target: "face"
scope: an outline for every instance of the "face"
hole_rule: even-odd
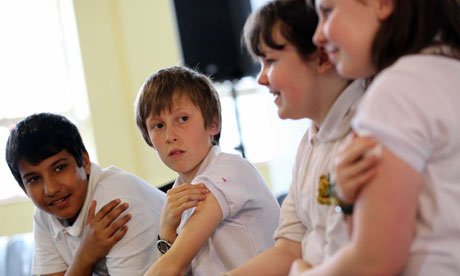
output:
[[[317,84],[318,74],[315,68],[315,58],[308,61],[301,56],[293,45],[286,41],[280,31],[279,26],[275,26],[273,32],[274,41],[278,44],[285,45],[283,49],[279,50],[268,47],[265,42],[261,38],[259,48],[264,55],[258,59],[261,67],[257,80],[259,84],[267,87],[269,91],[275,98],[274,102],[278,108],[278,114],[281,119],[297,119],[306,118],[315,119],[318,114],[318,99]]]
[[[157,116],[151,115],[147,118],[146,123],[150,139],[160,158],[168,167],[177,172],[184,182],[190,183],[200,166],[212,146],[213,136],[219,132],[220,127],[217,123],[213,123],[208,129],[205,129],[203,117],[199,108],[193,104],[187,96],[174,96],[172,109],[170,111],[166,110]]]
[[[75,221],[85,201],[88,183],[88,176],[90,173],[90,161],[87,154],[83,154],[83,167],[78,167],[75,158],[65,150],[60,152],[44,160],[37,165],[33,165],[24,159],[19,160],[18,167],[27,194],[38,208],[60,219],[65,219],[71,224]]]
[[[375,71],[371,61],[371,48],[376,33],[380,25],[381,20],[384,20],[389,14],[385,2],[392,2],[389,0],[316,0],[316,7],[319,18],[319,23],[313,39],[318,46],[323,46],[328,53],[329,57],[336,66],[338,73],[347,78],[354,78],[367,77],[373,75]]]

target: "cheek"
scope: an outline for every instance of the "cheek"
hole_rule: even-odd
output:
[[[38,190],[33,188],[34,187],[28,186],[24,188],[26,189],[25,190],[28,197],[32,199],[32,201],[36,201],[34,199],[36,196],[36,192],[37,194],[36,190]]]
[[[272,66],[268,72],[268,77],[270,84],[271,84],[279,89],[284,85],[288,76],[284,76],[286,75],[285,72],[281,66],[277,65],[276,66]]]
[[[152,132],[147,133],[149,134],[149,139],[153,147],[155,148],[156,143],[157,145],[158,135],[154,135],[154,133]]]

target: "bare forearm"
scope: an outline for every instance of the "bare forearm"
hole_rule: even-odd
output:
[[[79,254],[77,253],[72,263],[65,273],[65,276],[84,276],[86,275],[91,276],[94,269],[94,267],[97,262],[92,261],[90,260],[86,260],[83,255],[84,254]]]
[[[255,275],[288,275],[292,262],[301,256],[295,256],[287,251],[279,248],[274,247],[265,251],[259,255],[253,258],[243,266],[237,268],[230,271],[230,275],[234,276]]]

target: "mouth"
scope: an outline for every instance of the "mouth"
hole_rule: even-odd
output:
[[[274,91],[270,90],[270,93],[276,97],[280,96],[280,92],[276,91]]]
[[[172,157],[176,157],[182,155],[184,152],[185,154],[185,151],[177,149],[173,149],[175,150],[171,150],[168,154],[168,156]]]
[[[68,202],[71,195],[69,194],[67,195],[66,195],[50,202],[49,201],[48,206],[57,207],[64,207]]]
[[[325,49],[328,55],[330,60],[333,61],[334,61],[335,57],[339,50],[337,47],[332,44],[329,44],[325,46]]]

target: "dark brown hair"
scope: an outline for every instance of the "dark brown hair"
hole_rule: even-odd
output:
[[[285,46],[276,43],[273,38],[273,31],[275,26],[279,24],[281,33],[285,39],[293,45],[301,56],[306,59],[316,52],[317,47],[313,44],[312,39],[318,22],[318,18],[314,8],[307,6],[304,0],[275,0],[269,2],[250,15],[245,24],[243,36],[246,47],[251,55],[255,60],[263,55],[259,48],[261,40],[267,44],[270,48],[281,50]]]
[[[392,64],[400,57],[404,55],[419,53],[422,49],[435,44],[443,44],[452,47],[453,51],[453,57],[459,59],[460,55],[459,51],[460,47],[460,7],[458,0],[392,0],[394,5],[393,13],[382,23],[375,37],[372,50],[373,63],[378,72]]]
[[[148,145],[153,146],[150,140],[146,123],[147,118],[151,115],[157,115],[166,110],[170,111],[173,106],[173,98],[175,95],[188,97],[194,105],[200,109],[204,120],[204,128],[210,127],[213,122],[217,122],[220,129],[221,125],[221,109],[219,97],[210,79],[206,76],[198,72],[188,68],[179,66],[172,67],[163,69],[149,76],[141,88],[137,97],[135,108],[136,123],[141,132],[144,139]],[[214,136],[213,144],[218,144],[220,136],[220,132]]]

